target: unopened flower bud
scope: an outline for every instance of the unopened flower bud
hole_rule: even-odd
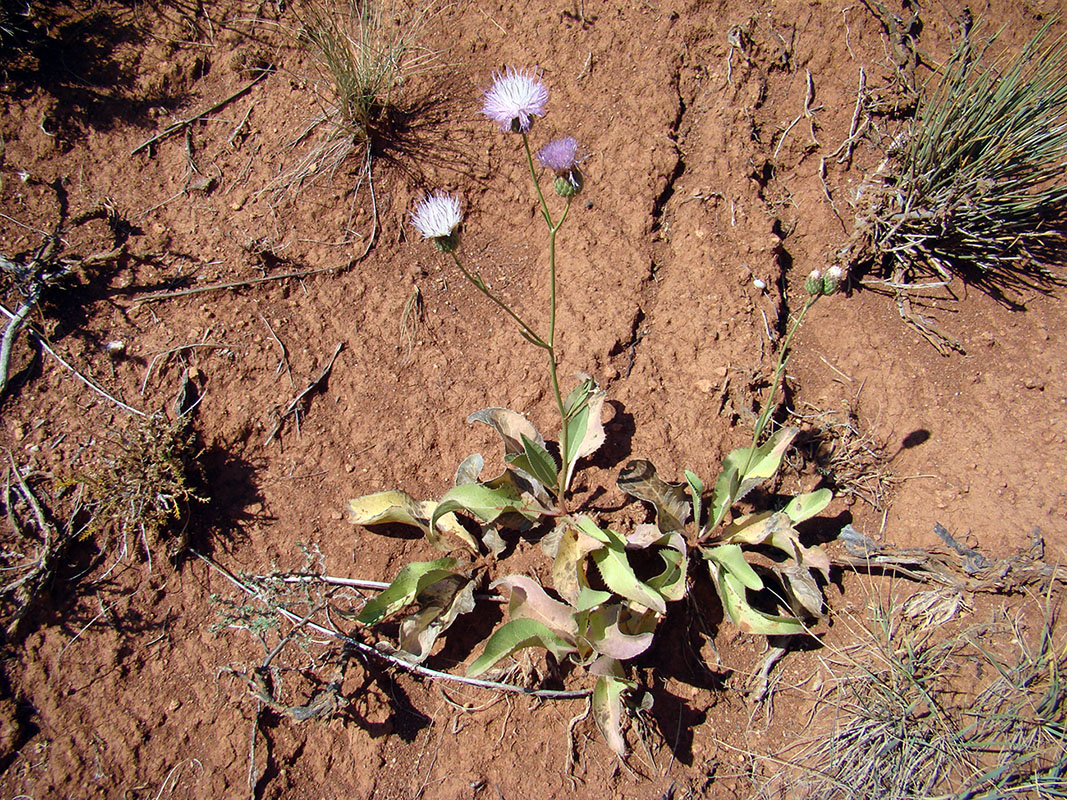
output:
[[[838,266],[831,266],[822,277],[822,294],[828,296],[837,292],[845,275],[842,268]]]
[[[571,198],[579,194],[583,185],[583,178],[581,172],[576,168],[570,170],[565,174],[559,174],[555,179],[554,184],[554,188],[558,196],[566,198]]]
[[[823,281],[821,273],[817,270],[813,270],[806,279],[804,284],[806,292],[813,297],[823,294]]]

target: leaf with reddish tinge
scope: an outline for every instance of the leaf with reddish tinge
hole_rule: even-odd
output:
[[[623,632],[620,628],[620,616],[624,611],[623,607],[617,604],[598,608],[589,615],[586,638],[597,652],[621,660],[631,659],[643,653],[652,643],[653,635],[650,631],[633,635]]]
[[[550,597],[541,585],[529,577],[518,575],[511,575],[491,583],[491,588],[505,588],[510,592],[509,615],[511,619],[525,618],[538,620],[565,638],[573,640],[578,632],[577,624],[574,618],[575,609]]]

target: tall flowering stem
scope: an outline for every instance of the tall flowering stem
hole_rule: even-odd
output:
[[[546,349],[548,354],[550,376],[554,395],[561,418],[560,437],[560,447],[561,465],[557,496],[561,504],[565,505],[565,494],[568,488],[566,484],[569,464],[567,460],[568,446],[567,410],[565,406],[558,379],[558,362],[555,349],[555,339],[557,308],[556,253],[556,236],[568,216],[572,198],[567,198],[565,207],[558,221],[554,222],[540,186],[527,134],[522,131],[522,138],[528,166],[538,198],[541,212],[549,231],[549,291],[550,295],[549,330]]]

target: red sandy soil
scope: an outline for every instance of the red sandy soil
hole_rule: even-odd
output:
[[[555,412],[541,356],[406,223],[413,200],[437,186],[461,193],[465,206],[463,257],[524,314],[541,321],[547,308],[546,241],[518,141],[476,113],[493,72],[507,65],[538,67],[552,93],[548,115],[532,127],[534,145],[566,133],[583,143],[586,187],[559,237],[561,374],[590,373],[607,389],[607,445],[578,474],[575,497],[605,514],[625,504],[613,480],[628,458],[648,457],[670,481],[688,468],[711,480],[724,453],[745,443],[775,363],[784,318],[803,304],[803,276],[827,265],[851,232],[850,198],[884,151],[865,139],[849,165],[829,159],[827,182],[844,223],[827,202],[818,166],[848,136],[862,66],[871,89],[889,93],[895,72],[885,28],[864,6],[805,2],[454,3],[432,14],[420,40],[437,62],[403,89],[433,101],[416,145],[373,166],[381,232],[360,261],[373,223],[360,159],[289,189],[281,179],[321,139],[322,125],[303,138],[330,89],[312,58],[293,36],[298,16],[282,2],[111,2],[59,4],[44,15],[53,40],[35,73],[9,62],[0,94],[3,147],[0,254],[31,250],[58,219],[53,181],[62,180],[72,215],[106,201],[132,226],[124,255],[113,265],[86,269],[69,291],[54,290],[33,318],[68,363],[128,404],[147,411],[170,408],[185,371],[202,397],[196,413],[208,503],[192,510],[191,544],[236,574],[302,569],[307,546],[327,575],[389,581],[405,562],[437,557],[425,542],[356,529],[342,518],[347,498],[397,486],[420,498],[440,497],[470,452],[498,459],[495,433],[464,419],[486,405],[514,408],[548,432]],[[555,798],[746,796],[760,783],[752,754],[773,753],[813,732],[805,682],[820,670],[819,650],[786,656],[773,705],[750,703],[744,691],[763,654],[764,640],[710,623],[719,657],[684,610],[668,617],[681,631],[643,656],[637,672],[656,704],[628,767],[617,762],[588,718],[574,724],[573,780],[568,777],[568,725],[584,701],[533,702],[422,680],[355,657],[346,669],[337,715],[303,722],[261,707],[229,669],[246,670],[264,661],[265,647],[245,629],[216,630],[222,599],[244,602],[228,580],[200,560],[97,554],[88,541],[69,551],[44,601],[4,652],[0,731],[0,790],[6,797]],[[788,378],[789,406],[806,415],[852,409],[857,427],[885,454],[886,511],[843,495],[822,516],[897,547],[936,547],[935,522],[992,558],[1027,549],[1038,525],[1053,565],[1067,554],[1067,387],[1063,291],[1021,293],[1015,307],[958,284],[959,298],[924,309],[960,340],[966,353],[943,357],[901,320],[892,299],[860,287],[818,303],[798,336]],[[0,422],[0,445],[33,481],[58,521],[74,512],[56,483],[92,467],[107,439],[133,419],[20,336]],[[972,11],[1005,31],[997,47],[1017,49],[1058,6],[1051,0],[996,1]],[[303,704],[333,668],[314,643],[284,651],[286,703]],[[841,615],[862,621],[874,583],[847,579],[827,587],[826,647],[849,641]],[[924,7],[920,46],[935,62],[949,53],[960,2]],[[251,82],[247,66],[268,61],[277,69],[241,96],[134,156],[130,151],[174,122],[194,116]],[[300,416],[265,443],[289,402],[317,377],[339,344],[344,348]],[[318,270],[316,274],[149,302],[155,292]],[[102,221],[72,231],[66,252],[83,256],[111,247]],[[458,666],[477,645],[457,633],[428,663],[439,670]],[[821,481],[812,465],[793,458],[780,491],[811,490]],[[405,307],[417,288],[424,310],[410,343],[402,337]],[[873,140],[887,141],[900,122],[880,117]],[[978,598],[976,616],[1019,601]],[[533,544],[519,552],[520,567],[539,568]],[[485,635],[497,619],[477,620],[469,634]],[[878,591],[908,593],[914,587],[886,581]],[[815,112],[803,116],[810,72]],[[104,352],[111,341],[126,343],[122,359]],[[727,40],[734,25],[744,31],[741,50]]]

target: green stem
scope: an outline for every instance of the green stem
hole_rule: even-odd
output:
[[[552,345],[541,337],[506,304],[491,292],[480,275],[473,274],[466,269],[453,250],[451,255],[457,266],[465,277],[488,298],[505,312],[518,324],[528,340],[537,346],[549,351],[550,357],[554,360],[552,353]]]
[[[752,445],[749,449],[749,454],[743,469],[740,474],[745,475],[749,469],[760,439],[770,419],[771,413],[775,407],[774,400],[784,374],[793,337],[801,325],[808,310],[817,302],[821,295],[812,295],[807,301],[795,320],[786,337],[780,350],[774,377],[767,401],[757,421],[754,431]]]
[[[550,229],[558,229],[558,225],[554,226],[551,217],[548,207],[540,187],[527,135],[525,132],[521,134],[527,160],[527,164],[531,174],[539,201],[541,213],[546,223]]]

